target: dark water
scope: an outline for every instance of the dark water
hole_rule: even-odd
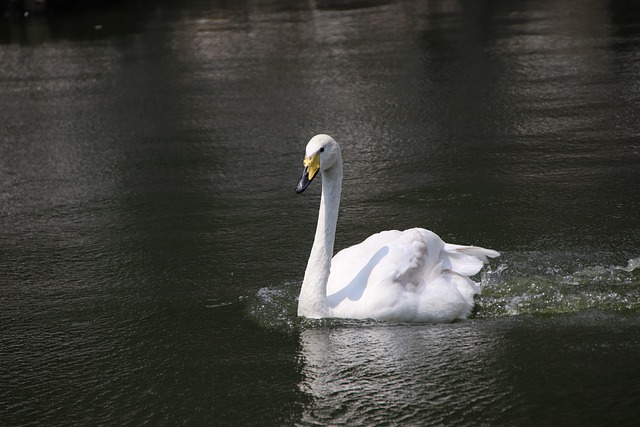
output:
[[[274,1],[134,2],[94,12],[0,20],[0,425],[631,425],[640,417],[640,116],[640,6],[627,1]],[[472,320],[448,325],[402,325],[344,321],[301,322],[295,317],[296,297],[312,241],[320,185],[298,197],[293,191],[308,138],[321,131],[333,135],[343,146],[345,185],[336,248],[355,244],[378,230],[424,226],[453,243],[479,244],[503,252],[477,279],[484,291]]]

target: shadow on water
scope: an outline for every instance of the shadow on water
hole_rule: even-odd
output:
[[[50,0],[45,2],[31,1],[26,6],[10,1],[13,5],[5,8],[4,17],[0,6],[0,44],[17,43],[28,45],[40,44],[48,42],[69,40],[86,42],[103,40],[112,37],[120,37],[133,34],[141,34],[155,24],[177,20],[189,14],[196,16],[203,13],[216,14],[224,18],[240,22],[245,21],[250,11],[247,1],[227,1],[223,0],[210,2],[194,1],[176,3],[170,0],[159,1],[147,0],[121,1],[123,0],[63,1],[56,2]],[[32,5],[41,6],[35,10],[28,8]]]

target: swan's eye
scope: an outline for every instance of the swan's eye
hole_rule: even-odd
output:
[[[325,150],[323,146],[319,151],[321,152],[325,152],[323,151]]]

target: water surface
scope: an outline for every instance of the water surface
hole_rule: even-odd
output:
[[[283,425],[603,425],[633,425],[638,418],[640,328],[640,8],[619,1],[318,1],[314,2],[256,1],[233,3],[191,0],[183,3],[138,1],[93,12],[0,20],[0,273],[0,425],[138,424]],[[299,196],[293,192],[307,140],[319,132],[332,134],[342,146],[346,175],[335,249],[355,244],[378,230],[424,226],[450,242],[482,245],[503,252],[477,279],[484,289],[472,320],[448,325],[407,325],[344,321],[301,322],[295,315],[296,298],[312,241],[319,200],[319,184]]]

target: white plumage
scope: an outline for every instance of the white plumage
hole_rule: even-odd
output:
[[[433,232],[420,228],[414,228],[403,231],[384,231],[371,236],[361,243],[345,249],[332,257],[342,184],[342,160],[339,145],[328,135],[316,135],[307,145],[304,171],[296,190],[300,194],[319,172],[322,176],[322,193],[317,228],[299,299],[298,315],[311,318],[330,317],[415,322],[449,322],[467,317],[473,308],[474,296],[480,292],[477,285],[468,277],[479,272],[488,257],[500,256],[498,252],[478,247],[446,244]]]

